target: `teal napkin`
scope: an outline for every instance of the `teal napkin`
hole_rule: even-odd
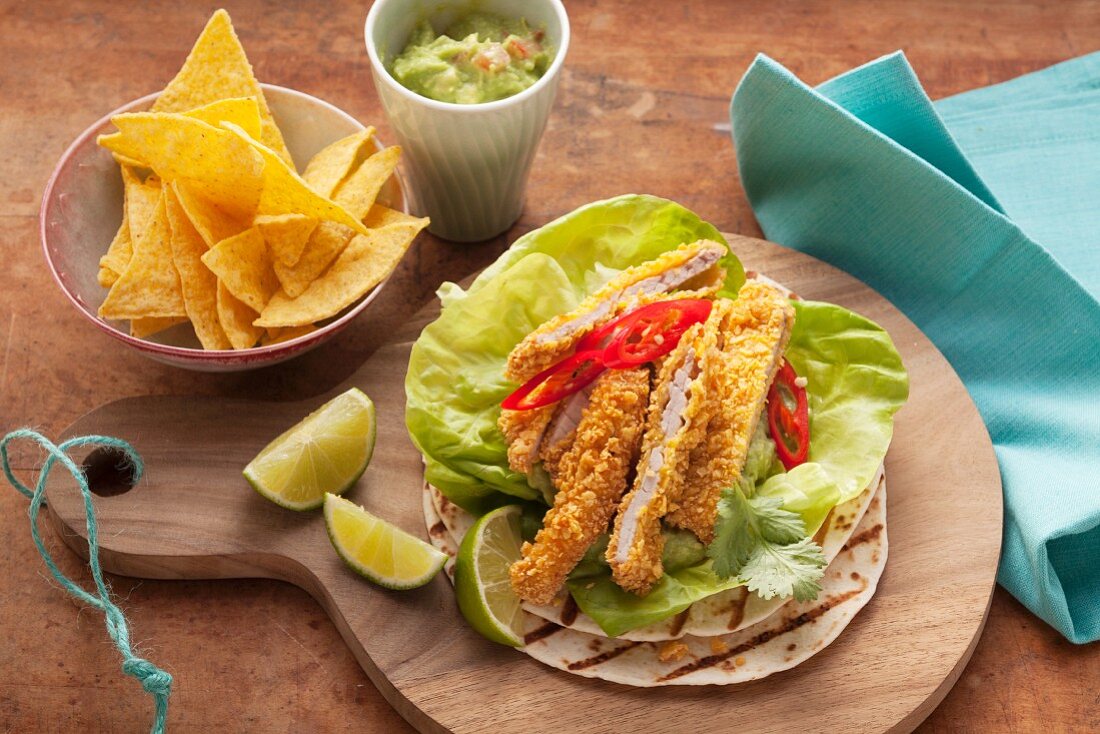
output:
[[[770,58],[758,56],[736,90],[730,109],[742,183],[766,237],[839,266],[872,286],[905,312],[937,344],[966,384],[988,427],[1000,466],[1005,496],[1005,526],[998,580],[1030,609],[1077,644],[1100,639],[1100,301],[1100,53],[1001,85],[960,95],[932,105],[902,53],[877,60],[812,89]],[[966,492],[966,487],[926,487],[926,492]],[[965,548],[944,549],[945,555],[965,552]]]

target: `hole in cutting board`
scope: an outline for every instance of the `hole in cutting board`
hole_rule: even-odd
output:
[[[80,468],[87,479],[90,491],[98,496],[109,497],[124,494],[134,487],[134,467],[126,453],[113,447],[100,447],[89,453]]]

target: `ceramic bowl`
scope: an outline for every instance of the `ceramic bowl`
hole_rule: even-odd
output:
[[[370,7],[365,26],[365,38],[375,85],[389,121],[403,149],[411,178],[414,210],[431,218],[429,231],[445,239],[460,242],[482,241],[506,231],[520,216],[524,203],[527,177],[552,106],[570,39],[568,16],[560,0],[378,0]],[[543,29],[556,54],[545,74],[533,85],[509,98],[478,104],[455,104],[428,99],[405,88],[389,73],[388,65],[403,49],[415,24],[427,18],[439,32],[464,14],[474,11],[489,12],[506,17],[526,19],[533,27]]]
[[[123,193],[119,168],[108,151],[95,144],[97,135],[113,130],[109,119],[116,114],[147,109],[158,96],[153,94],[134,101],[110,113],[83,132],[61,157],[45,189],[40,214],[40,234],[47,262],[59,287],[82,315],[103,332],[153,360],[184,368],[212,372],[242,371],[275,364],[312,350],[342,330],[373,301],[387,281],[383,282],[342,313],[323,323],[315,332],[281,343],[242,350],[202,350],[188,322],[143,339],[129,335],[128,322],[102,320],[96,314],[108,291],[97,282],[98,263],[115,234],[122,217]],[[300,167],[325,146],[364,127],[353,117],[323,100],[290,89],[263,84],[264,94],[294,159]],[[408,214],[403,183],[396,172],[380,191],[378,202]],[[383,146],[375,139],[377,150]]]

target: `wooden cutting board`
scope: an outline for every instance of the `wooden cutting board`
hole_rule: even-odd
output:
[[[376,588],[347,570],[330,546],[320,512],[300,514],[278,508],[249,489],[240,470],[270,440],[334,394],[357,385],[374,399],[378,412],[378,441],[370,468],[348,497],[413,533],[426,538],[421,508],[422,463],[404,428],[404,381],[410,347],[424,325],[438,315],[437,303],[423,309],[345,383],[325,396],[289,404],[167,396],[126,399],[95,409],[68,428],[64,435],[107,434],[130,440],[146,461],[146,477],[132,490],[96,498],[102,563],[111,573],[160,579],[265,577],[285,580],[307,590],[326,610],[365,671],[389,702],[421,732],[596,732],[643,730],[648,732],[797,731],[910,731],[934,709],[959,677],[982,631],[994,585],[1001,538],[1002,499],[999,474],[989,437],[966,390],[944,358],[918,329],[878,294],[851,277],[808,256],[759,240],[727,235],[747,268],[763,272],[805,297],[838,303],[876,320],[891,333],[911,376],[911,398],[897,417],[895,436],[888,457],[890,558],[875,597],[833,644],[799,667],[756,682],[729,687],[637,689],[573,676],[547,668],[518,652],[485,641],[464,624],[444,575],[419,590],[397,593]],[[83,506],[72,482],[58,474],[48,490],[49,515],[67,545],[86,556]],[[110,491],[110,470],[93,481]]]

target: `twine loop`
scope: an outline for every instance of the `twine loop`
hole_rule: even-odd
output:
[[[144,689],[154,697],[155,711],[151,734],[162,734],[165,730],[168,700],[171,690],[172,676],[149,661],[136,656],[132,650],[128,625],[124,613],[111,599],[110,591],[104,579],[99,559],[98,529],[87,478],[67,453],[70,449],[94,445],[111,447],[120,450],[125,455],[135,484],[143,474],[144,466],[140,456],[129,443],[117,438],[96,435],[77,437],[55,444],[36,431],[24,428],[9,432],[0,442],[0,463],[5,477],[16,490],[31,500],[29,511],[31,536],[47,568],[60,585],[73,597],[103,612],[107,631],[123,658],[122,671],[138,680]],[[38,529],[38,516],[45,499],[45,491],[49,474],[58,462],[70,473],[79,487],[84,503],[88,543],[88,563],[95,586],[94,594],[82,588],[62,573],[44,544]],[[29,440],[39,445],[47,453],[33,490],[20,482],[13,473],[8,456],[9,443],[19,439]]]

